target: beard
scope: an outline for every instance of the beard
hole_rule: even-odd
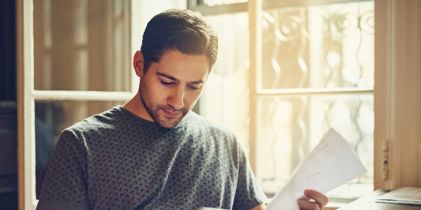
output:
[[[152,105],[148,99],[146,92],[148,92],[140,90],[140,100],[148,114],[149,114],[154,121],[162,127],[167,128],[172,128],[178,125],[180,122],[185,116],[188,113],[189,109],[185,108],[179,109],[175,109],[169,105]],[[172,114],[167,114],[169,112]]]

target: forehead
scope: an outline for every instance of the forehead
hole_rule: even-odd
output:
[[[152,67],[155,65],[157,72],[164,73],[182,81],[194,81],[201,80],[205,81],[207,78],[210,70],[208,58],[204,55],[197,55],[185,54],[177,50],[166,50],[162,55],[158,63],[154,63],[150,66]]]

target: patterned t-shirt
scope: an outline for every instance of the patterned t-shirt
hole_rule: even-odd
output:
[[[193,210],[203,207],[208,207],[230,209],[250,209],[264,202],[265,198],[256,181],[246,161],[245,155],[234,136],[228,131],[211,124],[195,113],[191,112],[174,128],[164,128],[155,123],[144,120],[129,112],[119,105],[105,112],[88,118],[64,130],[57,144],[53,155],[51,159],[42,185],[38,209],[115,209],[124,210],[141,209],[168,210],[172,209]]]

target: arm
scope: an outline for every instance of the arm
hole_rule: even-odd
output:
[[[71,209],[88,209],[88,204],[86,182],[86,150],[74,133],[69,131],[64,131],[60,137],[53,154],[49,161],[47,169],[41,188],[41,192],[37,208],[37,210],[41,210],[60,209],[64,210]]]
[[[261,189],[249,165],[244,152],[239,144],[235,141],[235,154],[234,158],[236,163],[235,164],[237,168],[238,172],[237,184],[236,189],[234,201],[232,208],[232,210],[242,210],[247,209],[260,210],[264,209],[264,203],[267,199],[264,193]]]

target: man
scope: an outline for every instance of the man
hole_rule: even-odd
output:
[[[198,100],[217,56],[217,37],[210,29],[201,16],[186,10],[168,10],[154,17],[148,24],[144,32],[141,50],[135,53],[133,63],[136,74],[140,77],[139,89],[136,95],[124,105],[115,107],[100,114],[92,116],[64,130],[57,144],[45,176],[37,209],[198,209],[204,207],[231,209],[264,209],[265,196],[257,185],[256,181],[247,163],[245,156],[233,134],[222,128],[211,124],[190,110]],[[327,203],[326,197],[318,192],[309,190],[305,192],[306,198],[300,199],[299,204],[302,209],[320,209]]]

